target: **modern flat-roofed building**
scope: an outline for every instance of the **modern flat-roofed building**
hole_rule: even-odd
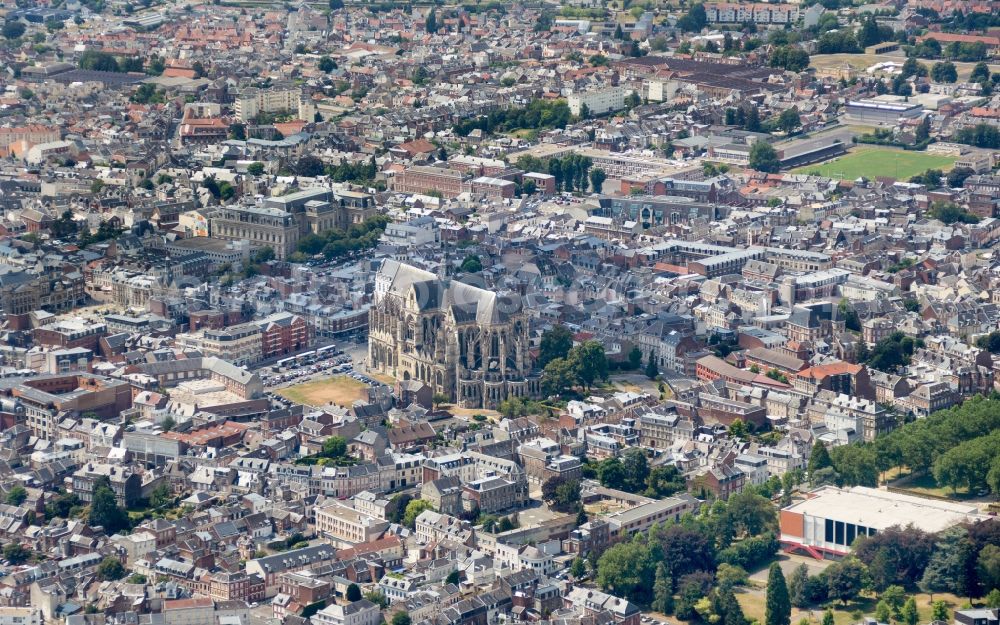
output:
[[[743,23],[752,22],[756,24],[791,24],[798,18],[799,12],[798,7],[793,4],[745,3],[730,3],[721,2],[705,4],[706,16],[709,23]]]
[[[43,617],[40,609],[36,607],[0,607],[0,625],[42,625],[43,621]]]
[[[571,113],[579,116],[585,105],[591,115],[599,115],[624,109],[626,95],[631,91],[619,86],[613,86],[602,89],[575,93],[568,96],[567,103]]]
[[[923,109],[920,104],[909,102],[889,102],[871,99],[853,100],[848,102],[846,109],[847,116],[851,121],[880,124],[894,124],[900,119],[913,119],[922,115]]]
[[[825,486],[810,492],[805,500],[780,510],[780,541],[785,551],[802,551],[820,560],[827,557],[839,558],[849,553],[852,545],[857,537],[874,535],[891,527],[911,525],[931,534],[968,521],[978,522],[989,517],[980,513],[976,505],[935,500],[859,486],[847,489]]]

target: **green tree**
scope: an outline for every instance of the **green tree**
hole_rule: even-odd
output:
[[[388,600],[383,592],[377,590],[374,590],[364,593],[364,598],[379,606],[380,609],[385,609],[389,604]]]
[[[777,530],[777,514],[775,508],[769,499],[751,490],[747,490],[730,497],[724,510],[716,519],[715,528],[720,544],[730,544],[733,538],[757,536],[766,532],[772,532]]]
[[[482,271],[483,267],[479,257],[475,255],[467,255],[460,266],[460,271],[467,273],[477,273]]]
[[[678,583],[678,597],[675,607],[675,615],[681,620],[691,620],[698,616],[697,606],[709,593],[712,582],[712,574],[705,572],[696,572],[684,576]]]
[[[834,625],[835,623],[834,615],[832,609],[828,609],[824,613],[822,620],[822,625]]]
[[[166,68],[164,60],[159,56],[154,54],[150,58],[145,68],[146,73],[152,76],[157,76],[162,75]]]
[[[990,78],[990,72],[988,64],[983,61],[979,61],[974,67],[969,78],[969,82],[982,82]]]
[[[742,567],[723,562],[719,566],[716,572],[716,577],[717,583],[720,589],[732,589],[739,586],[745,586],[748,582],[748,573]]]
[[[665,564],[661,561],[656,568],[653,590],[653,601],[651,605],[652,609],[660,613],[670,615],[673,611],[673,583]]]
[[[947,604],[943,601],[935,601],[932,605],[932,620],[940,622],[949,622],[950,618]]]
[[[260,264],[269,262],[275,259],[276,255],[273,248],[270,246],[265,246],[256,250],[251,257],[251,262],[254,264]]]
[[[808,604],[808,597],[806,596],[805,589],[808,578],[808,567],[804,564],[799,564],[792,572],[788,580],[788,585],[789,599],[792,606],[800,609],[805,608]]]
[[[971,546],[968,536],[968,531],[962,526],[955,526],[939,533],[935,548],[922,577],[919,583],[920,589],[934,597],[933,593],[948,592],[958,595],[966,594],[967,583],[966,566]]]
[[[7,494],[6,499],[6,503],[13,506],[20,506],[27,498],[28,494],[25,488],[20,485],[15,485]]]
[[[642,354],[641,350],[637,347],[633,347],[628,354],[628,364],[630,369],[637,369],[641,366],[642,358]]]
[[[458,586],[461,581],[461,573],[456,569],[449,573],[445,580],[445,584],[452,584]]]
[[[607,176],[604,170],[600,168],[594,168],[589,171],[590,186],[593,193],[600,193]]]
[[[806,51],[799,47],[794,45],[776,47],[769,60],[770,67],[779,67],[792,72],[801,72],[809,66],[810,60],[809,55]]]
[[[770,565],[766,593],[765,616],[765,625],[790,625],[791,605],[785,579],[779,564],[775,562]]]
[[[337,64],[328,56],[324,56],[320,58],[317,64],[317,68],[321,71],[325,73],[329,73],[335,69],[337,69]]]
[[[115,57],[110,54],[96,50],[88,50],[82,54],[78,61],[79,68],[87,70],[117,72],[121,71],[119,64]]]
[[[539,355],[537,363],[538,368],[543,368],[551,361],[557,358],[566,358],[573,346],[573,336],[571,331],[567,327],[560,325],[556,325],[542,333],[539,349]]]
[[[326,439],[323,444],[323,456],[330,458],[340,458],[347,454],[347,443],[345,438],[341,436],[333,436]]]
[[[647,459],[644,451],[638,448],[629,448],[622,456],[622,463],[625,473],[625,490],[632,493],[641,493],[646,487],[646,482],[649,475],[649,468]]]
[[[716,606],[715,611],[721,614],[722,618],[721,625],[746,625],[748,622],[739,604],[731,587],[723,587],[717,594]]]
[[[46,520],[50,520],[54,518],[68,518],[74,507],[79,506],[80,502],[79,497],[73,493],[60,492],[50,499],[45,508],[45,514]]]
[[[582,557],[577,556],[572,562],[570,568],[570,573],[575,579],[579,579],[583,577],[586,573],[586,569],[585,562]]]
[[[658,466],[651,469],[646,480],[646,488],[645,492],[646,496],[657,498],[661,498],[669,496],[686,489],[686,480],[676,466],[672,465]]]
[[[569,360],[575,364],[580,383],[587,388],[591,387],[595,381],[607,379],[609,370],[607,359],[603,345],[597,341],[589,340],[571,348],[569,356]]]
[[[917,128],[915,135],[916,140],[918,143],[928,141],[930,137],[931,125],[930,116],[925,116]]]
[[[807,471],[811,477],[814,472],[824,468],[832,467],[832,462],[826,445],[821,441],[817,439],[813,445],[807,467]]]
[[[18,542],[8,542],[2,549],[3,557],[13,565],[18,565],[24,563],[30,557],[31,552]]]
[[[958,78],[956,66],[949,61],[935,63],[931,69],[931,77],[935,82],[948,83],[952,83],[956,82]]]
[[[360,600],[362,598],[362,594],[359,586],[355,583],[351,583],[347,588],[346,593],[346,597],[347,601],[352,602]]]
[[[980,584],[985,589],[1000,589],[1000,546],[993,544],[986,544],[979,552],[976,559],[976,569]]]
[[[749,167],[755,170],[768,173],[775,173],[779,171],[780,163],[775,149],[768,142],[759,140],[751,148],[749,156]]]
[[[172,430],[176,427],[176,420],[172,416],[168,415],[163,420],[160,425],[164,432],[168,432]]]
[[[433,34],[437,33],[438,28],[436,16],[436,11],[432,8],[425,20],[425,28],[426,32]]]
[[[263,174],[265,170],[264,164],[260,162],[253,162],[247,166],[247,173],[254,176],[258,176]]]
[[[919,618],[918,610],[915,599],[913,597],[909,597],[904,604],[901,610],[901,614],[900,619],[904,625],[917,625]]]
[[[155,508],[158,508],[168,504],[173,500],[173,495],[171,490],[167,483],[164,482],[158,485],[150,494],[150,505]]]
[[[876,606],[875,615],[875,619],[880,623],[889,623],[892,616],[892,612],[890,606],[884,601],[879,601]]]
[[[801,126],[801,119],[797,107],[793,107],[785,110],[779,115],[778,122],[778,127],[788,133],[790,133]]]
[[[414,499],[407,504],[403,518],[402,524],[408,528],[414,529],[416,518],[423,512],[427,510],[433,510],[433,507],[431,503],[425,500],[419,499]]]
[[[446,393],[437,392],[432,395],[432,404],[435,409],[439,408],[450,401],[450,398]]]
[[[106,581],[111,581],[120,579],[125,576],[126,570],[120,561],[116,558],[112,556],[108,556],[97,566],[97,575],[99,579]]]
[[[107,477],[102,476],[95,481],[90,511],[88,519],[90,526],[102,526],[107,534],[111,535],[129,527],[130,523],[126,511],[119,506],[114,492]]]
[[[852,556],[827,567],[826,574],[830,596],[840,599],[845,604],[850,600],[856,597],[867,585],[868,574],[865,565]]]
[[[391,625],[411,625],[411,618],[407,612],[403,611],[397,611],[393,616],[391,620]]]
[[[549,395],[562,395],[570,389],[577,383],[578,377],[577,368],[575,363],[566,358],[555,358],[547,363],[542,371],[541,384],[544,392]]]
[[[986,598],[985,602],[987,607],[993,609],[1000,608],[1000,588],[993,588],[989,593]]]
[[[700,32],[707,24],[707,14],[703,4],[697,3],[692,6],[685,15],[678,19],[676,24],[679,29],[688,32]]]
[[[564,512],[568,512],[577,508],[580,501],[580,482],[576,479],[570,479],[560,476],[555,476],[545,481],[542,486],[542,496],[544,500],[548,502],[553,509]]]
[[[649,355],[645,369],[645,374],[649,380],[655,380],[659,374],[658,368],[655,356],[652,350]]]
[[[597,470],[598,478],[603,486],[619,490],[625,490],[627,481],[627,472],[622,462],[617,458],[607,458],[600,463]]]
[[[20,38],[26,30],[25,24],[18,20],[14,20],[8,19],[4,24],[2,30],[2,34],[6,39],[11,40]]]
[[[881,600],[885,602],[890,608],[894,618],[898,618],[903,605],[905,604],[906,598],[905,589],[898,585],[889,585],[881,594]]]
[[[404,493],[400,493],[395,495],[389,500],[389,504],[386,509],[386,519],[394,523],[401,523],[404,515],[406,506],[413,498],[408,494]]]
[[[647,581],[655,577],[656,559],[651,549],[643,541],[632,541],[617,544],[607,549],[598,561],[596,581],[601,588],[618,596],[643,603],[648,603],[647,599],[651,593]]]
[[[975,171],[968,167],[954,167],[947,175],[947,183],[949,187],[955,188],[959,188],[963,186],[966,179],[973,175]]]

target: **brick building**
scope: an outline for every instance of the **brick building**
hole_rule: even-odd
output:
[[[455,198],[463,192],[463,184],[465,177],[461,171],[439,167],[425,166],[416,166],[408,168],[394,177],[392,184],[393,190],[403,193],[429,194],[438,191],[444,198]]]
[[[279,312],[255,322],[261,329],[262,357],[266,359],[281,355],[297,352],[308,347],[310,342],[310,336],[309,327],[304,318],[285,312]]]

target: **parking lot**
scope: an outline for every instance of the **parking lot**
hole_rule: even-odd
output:
[[[326,354],[290,358],[297,361],[284,366],[276,364],[258,370],[265,388],[274,390],[337,374],[343,374],[372,386],[383,385],[363,372],[364,368],[363,364],[367,353],[367,343],[363,341],[359,343],[355,341],[339,341],[332,344]]]

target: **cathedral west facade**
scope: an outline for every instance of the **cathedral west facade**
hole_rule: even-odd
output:
[[[368,365],[370,370],[393,376],[398,380],[417,380],[461,406],[473,408],[495,408],[501,401],[513,397],[536,397],[540,391],[539,377],[533,375],[528,341],[529,321],[518,301],[462,282],[443,280],[434,274],[394,260],[383,260],[376,278],[374,304],[369,314],[369,336]]]

